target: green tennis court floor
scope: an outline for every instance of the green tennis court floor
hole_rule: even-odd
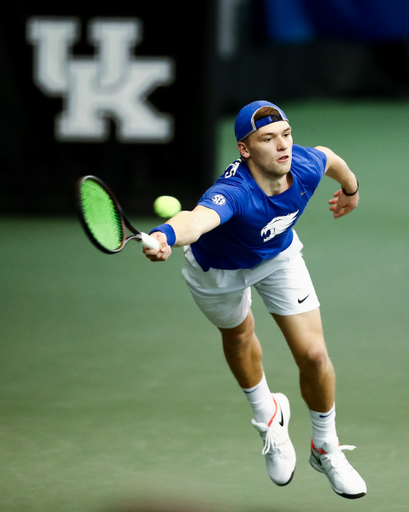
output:
[[[255,292],[252,297],[258,335],[263,345],[265,370],[273,391],[280,391],[288,395],[292,406],[290,433],[299,458],[294,480],[288,487],[278,488],[269,481],[261,453],[262,443],[250,422],[251,412],[224,360],[217,331],[202,316],[191,299],[180,274],[183,251],[176,249],[169,262],[154,265],[144,258],[136,242],[119,255],[109,256],[98,252],[85,237],[76,218],[0,218],[1,310],[0,431],[0,512],[93,512],[114,511],[122,504],[160,498],[172,502],[208,503],[210,510],[247,512],[402,511],[408,508],[407,470],[409,457],[408,438],[408,280],[407,145],[409,105],[400,103],[356,103],[312,102],[282,105],[292,123],[295,142],[304,145],[326,145],[345,158],[361,182],[361,204],[352,215],[334,222],[326,205],[337,186],[326,177],[296,228],[304,246],[304,254],[320,299],[326,339],[337,374],[337,424],[341,443],[358,446],[346,456],[367,481],[369,495],[354,502],[339,497],[331,490],[327,480],[308,465],[310,430],[308,412],[299,395],[297,371],[285,343]],[[230,119],[220,125],[220,168],[236,157]],[[136,220],[145,231],[159,222],[153,217]]]

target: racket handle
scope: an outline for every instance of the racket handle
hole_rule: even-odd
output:
[[[140,236],[142,245],[151,249],[155,249],[159,248],[159,241],[149,235],[145,233],[141,233]]]

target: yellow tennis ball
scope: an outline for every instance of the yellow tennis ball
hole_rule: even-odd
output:
[[[174,197],[170,196],[160,196],[155,200],[154,205],[154,210],[157,215],[161,217],[168,218],[172,217],[181,211],[181,204],[179,200]]]

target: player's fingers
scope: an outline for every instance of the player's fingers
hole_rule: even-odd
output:
[[[342,215],[341,214],[343,211],[344,213],[345,205],[340,204],[340,202],[338,201],[331,206],[330,206],[329,210],[333,213],[336,218]]]
[[[157,249],[150,249],[146,247],[143,248],[143,251],[147,258],[151,260],[152,261],[166,261],[171,254],[172,253],[171,248],[167,243],[161,243],[160,247]]]
[[[148,256],[148,255],[151,256],[155,255],[159,252],[160,248],[152,249],[145,246],[143,246],[142,250],[144,254]]]
[[[159,241],[159,248],[153,249],[143,246],[143,253],[148,257],[153,257],[157,256],[160,252],[164,252],[168,246],[166,239],[166,237],[163,233],[159,232],[152,232],[151,237]]]
[[[160,253],[160,255],[152,256],[154,255],[146,255],[149,260],[153,262],[157,262],[166,261],[168,258],[170,254],[164,254]]]
[[[334,211],[334,216],[335,218],[339,218],[344,216],[351,212],[352,210],[352,208],[348,206],[346,206],[342,208],[335,212]]]
[[[171,253],[171,248],[166,242],[165,244],[161,244],[157,256],[162,258],[166,256],[167,258]]]
[[[339,210],[343,208],[343,207],[338,200],[333,200],[335,201],[330,201],[329,204],[331,204],[330,208],[328,208],[332,211]]]

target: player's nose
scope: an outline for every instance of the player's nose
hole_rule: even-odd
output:
[[[283,151],[287,149],[288,149],[289,145],[287,140],[283,137],[278,137],[277,140],[277,148],[279,151]]]

